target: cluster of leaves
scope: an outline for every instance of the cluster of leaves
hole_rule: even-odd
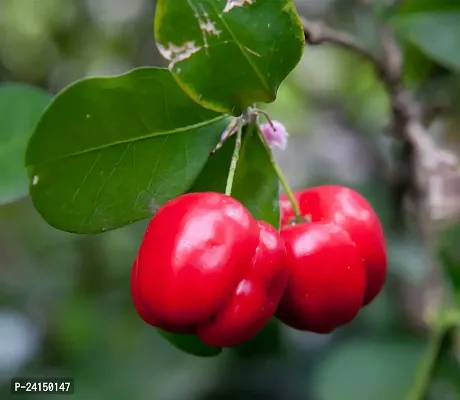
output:
[[[84,78],[65,88],[53,98],[33,88],[16,85],[3,89],[3,99],[13,108],[26,96],[30,118],[2,122],[3,126],[17,124],[16,130],[10,129],[8,136],[14,138],[7,150],[16,163],[2,157],[6,169],[16,167],[8,190],[1,191],[11,200],[24,196],[26,187],[22,162],[24,152],[29,184],[29,192],[35,208],[47,223],[62,231],[84,234],[107,232],[152,216],[156,209],[171,199],[189,191],[224,191],[235,141],[233,136],[214,155],[210,156],[232,118],[241,115],[245,109],[259,102],[274,102],[280,84],[300,61],[305,43],[300,19],[291,0],[262,1],[236,0],[199,1],[195,0],[158,0],[154,28],[157,47],[169,63],[168,68],[139,68],[118,76]],[[257,219],[264,220],[275,226],[279,226],[278,179],[270,163],[270,157],[257,131],[258,125],[249,125],[245,130],[231,195],[241,201]],[[172,335],[160,332],[172,343],[188,353],[204,356],[218,354],[222,349],[207,348],[192,336]],[[16,140],[22,144],[20,150],[12,151]],[[2,118],[10,118],[6,108]],[[25,140],[33,129],[26,148]],[[3,178],[2,185],[9,183]]]

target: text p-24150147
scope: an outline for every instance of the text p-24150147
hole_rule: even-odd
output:
[[[74,380],[66,378],[11,378],[11,394],[17,394],[32,393],[41,394],[39,393],[48,394],[74,394]]]

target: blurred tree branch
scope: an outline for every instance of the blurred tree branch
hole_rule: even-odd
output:
[[[332,28],[327,25],[322,21],[314,21],[301,17],[301,20],[303,25],[306,42],[311,45],[317,45],[325,43],[330,43],[334,44],[358,54],[375,65],[379,64],[379,61],[364,47],[352,36],[348,33],[339,31]]]
[[[302,17],[301,19],[303,24],[306,42],[311,45],[316,45],[324,43],[332,43],[359,55],[372,64],[389,95],[392,108],[392,119],[389,130],[396,138],[408,142],[417,149],[422,166],[429,168],[442,163],[451,166],[457,166],[458,160],[454,154],[438,148],[429,135],[423,123],[424,119],[421,106],[405,88],[403,84],[403,59],[401,51],[391,30],[384,26],[380,26],[380,40],[382,47],[382,56],[378,57],[359,43],[352,35],[332,28],[321,21],[312,21]]]

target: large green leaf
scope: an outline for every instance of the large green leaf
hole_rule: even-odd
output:
[[[345,400],[368,399],[377,400],[404,399],[411,386],[419,362],[424,353],[425,345],[417,341],[412,342],[361,340],[356,339],[344,343],[334,351],[320,363],[312,378],[313,389],[316,400]]]
[[[400,36],[417,47],[428,56],[442,65],[454,70],[460,70],[460,8],[455,12],[446,12],[414,13],[401,15],[392,19],[392,25]]]
[[[24,166],[24,154],[29,136],[43,111],[51,100],[52,96],[41,89],[27,85],[18,83],[9,83],[0,86],[0,205],[15,201],[22,197],[26,196],[28,191],[28,184],[26,168]]]
[[[196,335],[176,334],[165,331],[161,329],[157,329],[158,333],[175,347],[180,350],[191,355],[202,357],[211,357],[219,355],[222,351],[222,348],[218,347],[214,347],[208,346],[202,342]]]
[[[206,107],[214,110],[238,115],[247,107],[256,102],[270,103],[275,100],[278,87],[299,62],[304,48],[304,34],[299,17],[291,0],[158,0],[155,18],[155,39],[160,52],[169,62],[169,68],[178,82],[193,99]]]
[[[96,233],[117,228],[152,215],[154,209],[187,190],[200,172],[228,122],[227,117],[203,108],[186,96],[166,69],[154,68],[140,68],[119,76],[83,79],[69,86],[57,95],[40,120],[30,140],[26,155],[26,162],[29,169],[31,197],[37,210],[50,225],[65,231],[79,233]]]
[[[279,205],[278,201],[279,191],[279,183],[266,150],[257,133],[256,127],[250,127],[246,128],[244,133],[238,163],[236,168],[231,196],[237,199],[248,208],[255,219],[266,221],[278,229],[280,221]],[[212,191],[225,192],[225,187],[236,138],[233,134],[224,144],[208,161],[203,170],[189,191],[194,192]]]

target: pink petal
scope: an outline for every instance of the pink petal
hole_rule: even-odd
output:
[[[266,139],[268,143],[271,148],[277,147],[285,151],[287,144],[287,139],[289,135],[286,130],[283,124],[277,121],[272,121],[272,124],[268,123],[264,123],[260,125],[260,128],[262,133]]]

